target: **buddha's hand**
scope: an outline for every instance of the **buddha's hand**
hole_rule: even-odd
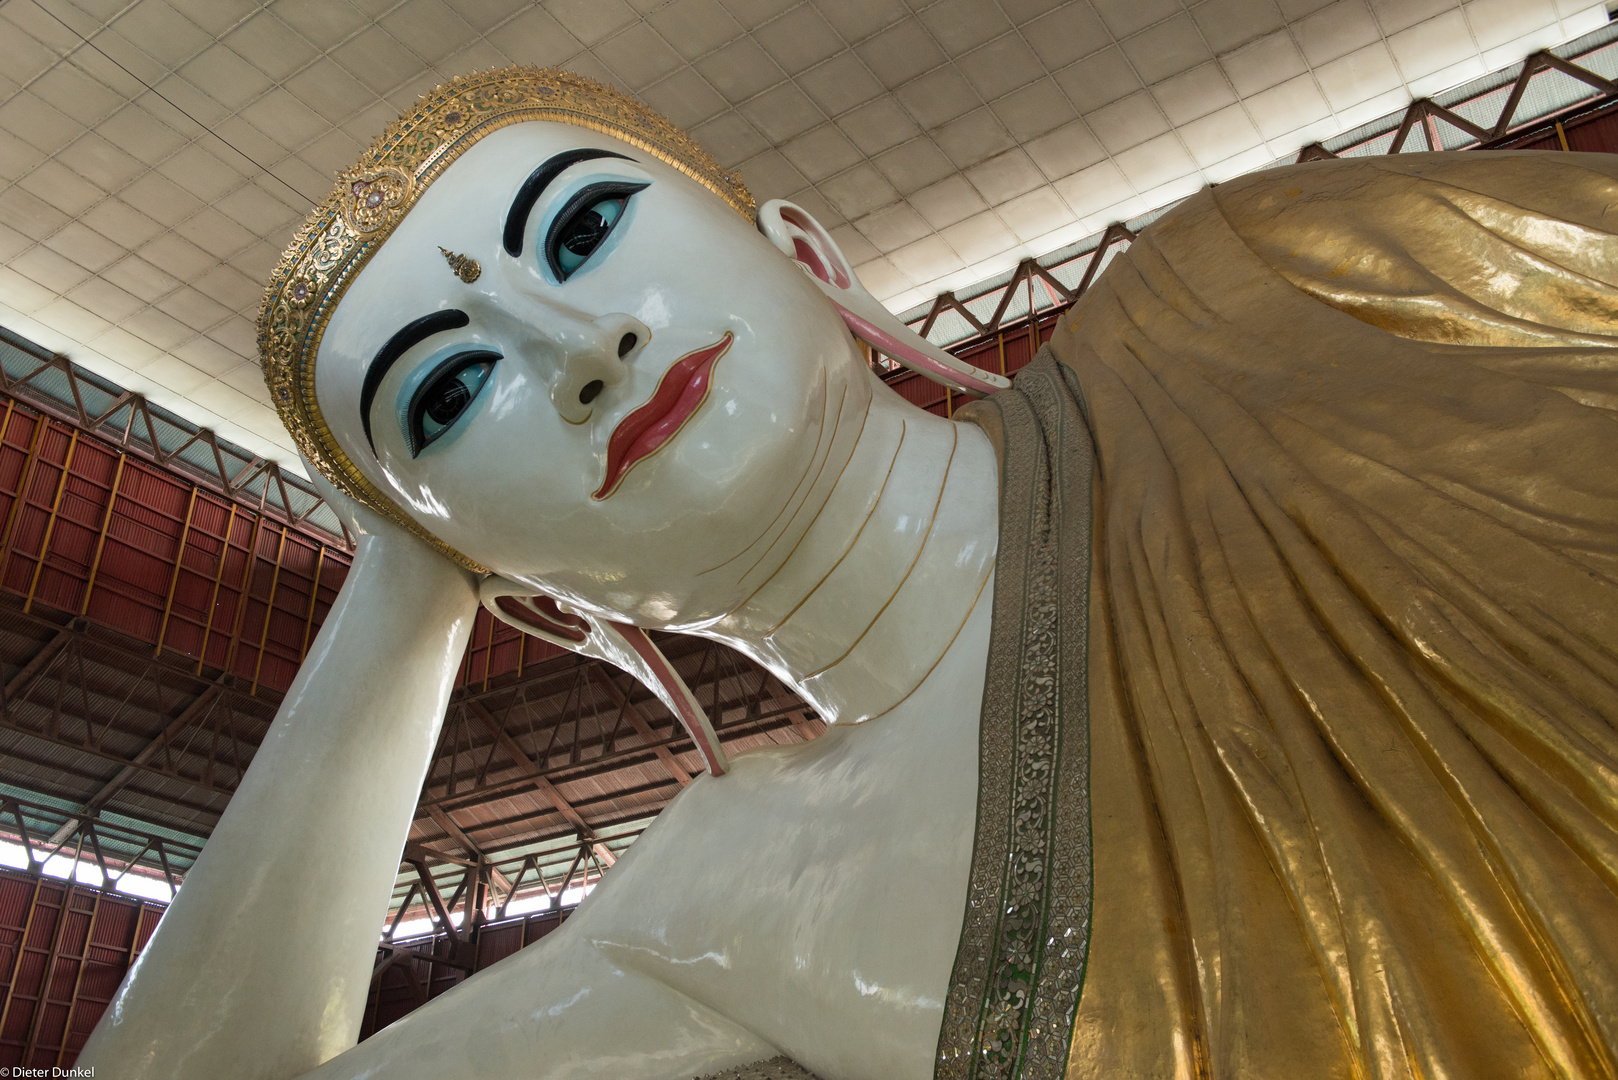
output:
[[[408,531],[375,510],[360,503],[336,487],[312,464],[304,457],[303,463],[311,482],[340,521],[352,540],[357,542],[361,536],[409,536]]]
[[[447,558],[412,532],[375,509],[360,502],[338,488],[307,460],[303,459],[306,470],[313,484],[338,519],[357,548],[365,545],[368,539],[378,540],[376,557],[404,572],[413,572],[406,567],[416,567],[423,558],[434,565],[432,575],[436,577],[440,565],[449,574],[468,583],[476,589],[478,576]]]

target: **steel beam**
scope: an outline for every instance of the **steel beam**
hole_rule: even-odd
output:
[[[78,636],[75,621],[63,627],[15,674],[4,685],[2,699],[9,714],[11,702],[25,696],[65,646]]]
[[[531,781],[539,792],[572,824],[590,841],[597,854],[609,867],[616,862],[616,856],[602,843],[596,840],[593,830],[552,783],[542,775],[534,775]],[[465,703],[470,714],[494,734],[501,746],[523,770],[537,773],[537,766],[481,703],[469,698]]]
[[[162,732],[135,755],[133,759],[84,803],[83,810],[95,811],[143,770],[143,766],[176,735],[204,715],[206,711],[218,698],[223,688],[221,682],[217,680],[202,691]],[[50,840],[51,844],[58,843],[78,822],[70,818]]]
[[[432,820],[444,829],[449,838],[459,845],[471,858],[483,861],[484,855],[479,848],[452,819],[448,812],[437,806],[429,806],[427,811]],[[491,867],[491,874],[496,884],[505,889],[510,889],[510,883],[498,869]]]
[[[650,746],[671,776],[683,787],[691,782],[691,774],[684,769],[667,746],[660,743],[658,737],[642,713],[615,684],[600,663],[590,667],[591,677],[623,712],[625,717],[646,745]]]

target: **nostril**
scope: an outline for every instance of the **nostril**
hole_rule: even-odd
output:
[[[618,344],[618,356],[621,360],[634,348],[638,341],[637,335],[633,333],[625,333]]]
[[[583,387],[579,394],[579,400],[581,404],[588,405],[595,399],[604,387],[604,383],[600,380],[592,380]]]

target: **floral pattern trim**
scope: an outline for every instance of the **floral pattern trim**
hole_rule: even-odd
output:
[[[935,1072],[937,1080],[1061,1080],[1066,1066],[1088,950],[1092,900],[1087,655],[1093,449],[1073,374],[1044,351],[1016,377],[1013,387],[986,400],[997,409],[1003,434],[1001,519],[991,639],[981,724],[978,816],[965,922],[946,1001]]]
[[[785,1055],[773,1058],[716,1074],[709,1074],[699,1080],[818,1080],[815,1076],[802,1068]]]

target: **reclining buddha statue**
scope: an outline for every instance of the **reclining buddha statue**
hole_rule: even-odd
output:
[[[259,324],[266,380],[296,444],[359,540],[353,570],[239,791],[79,1060],[110,1079],[821,1077],[825,1080],[1132,1078],[1612,1078],[1618,1070],[1618,166],[1604,155],[1475,152],[1315,162],[1246,176],[1188,198],[1111,263],[1012,385],[941,354],[875,305],[826,231],[798,206],[754,201],[689,138],[627,96],[563,71],[511,69],[456,78],[423,99],[384,133],[306,223],[272,277]],[[563,927],[356,1046],[380,925],[455,673],[478,605],[673,688],[645,629],[703,635],[739,649],[799,692],[831,725],[821,739],[725,757],[698,716],[691,727],[714,772],[684,789]],[[909,406],[875,377],[852,332],[980,399],[946,419]]]

